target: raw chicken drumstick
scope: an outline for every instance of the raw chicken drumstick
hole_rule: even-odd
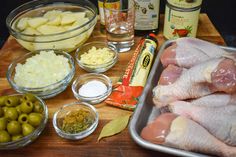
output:
[[[158,84],[161,85],[168,85],[173,83],[181,76],[182,72],[183,72],[187,70],[184,68],[182,68],[171,64],[167,66],[162,72],[160,76],[160,78]]]
[[[182,100],[194,98],[198,98],[216,92],[225,92],[229,94],[236,92],[236,66],[234,61],[230,59],[219,58],[217,59],[212,59],[205,62],[197,65],[189,69],[182,73],[180,77],[172,84],[168,85],[157,85],[153,90],[153,100],[155,104],[161,103],[166,104],[178,100]]]
[[[178,65],[180,67],[189,68],[195,65],[208,60],[212,58],[218,58],[224,56],[229,56],[229,58],[234,58],[232,53],[227,52],[216,45],[199,39],[187,37],[185,38],[181,38],[177,39],[175,43],[166,49],[164,51],[161,57],[161,61],[163,65],[163,66],[167,66],[170,64]]]
[[[193,104],[186,102],[182,102],[178,101],[180,102],[175,102],[171,103],[168,107],[172,113],[173,113],[190,118],[205,128],[213,135],[220,140],[225,143],[232,146],[236,146],[236,105],[230,105],[218,107],[203,107],[195,105],[191,105]]]
[[[191,102],[192,105],[204,106],[208,107],[225,106],[231,104],[232,104],[236,105],[236,94],[217,93],[214,93],[209,95],[201,97],[196,99],[190,100],[187,103]],[[173,83],[181,76],[182,72],[186,71],[186,69],[173,65],[169,64],[162,72],[158,83],[160,85],[168,85]],[[158,104],[156,105],[160,105],[156,107],[163,107],[162,104]],[[185,101],[181,101],[181,103],[185,103]]]
[[[186,150],[191,151],[199,152],[227,157],[236,157],[236,148],[227,145],[216,138],[212,135],[205,129],[201,126],[195,122],[182,116],[178,116],[174,114],[170,113],[166,113],[162,114],[155,119],[154,122],[150,123],[143,129],[141,133],[141,137],[146,140],[156,144],[162,144],[168,146]]]

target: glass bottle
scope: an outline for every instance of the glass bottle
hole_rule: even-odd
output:
[[[134,0],[135,2],[135,35],[142,35],[142,36],[150,33],[154,33],[157,34],[159,30],[159,14],[160,4],[160,0]]]
[[[105,22],[104,9],[104,5],[106,5],[106,7],[111,8],[117,8],[115,9],[119,8],[120,4],[120,0],[98,0],[98,4],[100,19],[100,31],[103,33],[105,33]],[[107,4],[104,4],[105,3]]]

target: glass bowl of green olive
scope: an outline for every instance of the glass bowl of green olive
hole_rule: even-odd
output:
[[[0,96],[0,149],[15,149],[26,146],[35,140],[41,133],[44,129],[46,125],[48,118],[48,110],[46,105],[44,101],[40,98],[31,94],[27,93],[25,94],[17,94],[4,96]]]
[[[95,107],[85,102],[74,102],[74,103],[63,105],[59,110],[54,113],[53,120],[53,125],[58,135],[63,138],[73,140],[78,140],[84,138],[88,136],[94,132],[98,124],[99,118],[98,113]]]

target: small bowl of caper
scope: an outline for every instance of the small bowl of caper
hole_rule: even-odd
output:
[[[35,140],[41,133],[44,129],[46,125],[48,118],[48,110],[46,105],[44,101],[40,98],[36,96],[29,93],[24,94],[17,94],[4,96],[0,96],[0,149],[16,149],[27,145]]]

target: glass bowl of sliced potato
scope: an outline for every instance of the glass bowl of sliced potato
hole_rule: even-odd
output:
[[[73,51],[84,43],[90,36],[97,22],[97,11],[96,6],[87,0],[77,1],[79,0],[37,0],[35,1],[31,1],[22,5],[11,11],[6,20],[6,24],[9,30],[9,32],[18,42],[21,45],[29,51],[33,51],[45,49],[52,49],[63,50],[69,52]]]

